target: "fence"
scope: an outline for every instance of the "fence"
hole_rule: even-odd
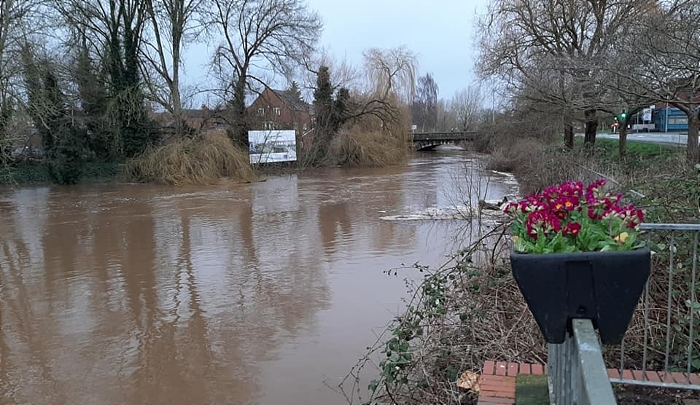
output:
[[[627,335],[620,346],[601,348],[591,322],[587,320],[572,320],[573,335],[568,337],[563,344],[548,346],[549,356],[548,367],[551,404],[562,405],[609,405],[616,404],[610,383],[616,383],[678,389],[700,390],[700,375],[695,373],[700,370],[700,339],[696,336],[700,327],[700,304],[697,300],[696,287],[699,224],[642,224],[641,229],[648,232],[648,245],[652,248],[652,272]],[[617,372],[609,376],[605,363],[616,363]]]
[[[649,232],[648,242],[652,245],[653,257],[652,275],[645,288],[638,310],[642,312],[642,324],[635,325],[637,330],[643,328],[640,354],[638,350],[626,350],[625,346],[630,334],[623,341],[619,351],[619,376],[611,378],[611,382],[669,388],[700,390],[700,378],[694,373],[700,370],[700,341],[697,337],[700,305],[697,301],[696,288],[699,224],[656,224],[649,223],[641,225],[641,229]],[[628,368],[634,369],[631,373],[623,371]],[[663,260],[668,254],[668,261]],[[635,344],[635,349],[640,345]]]

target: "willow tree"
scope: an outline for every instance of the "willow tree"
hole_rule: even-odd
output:
[[[317,13],[310,10],[302,0],[204,0],[204,20],[212,37],[220,39],[213,58],[213,68],[218,74],[224,87],[224,94],[227,99],[230,123],[232,128],[231,137],[236,144],[247,147],[247,132],[249,127],[246,117],[246,97],[247,93],[267,84],[269,80],[264,76],[271,72],[287,76],[311,54],[319,38],[322,26],[321,20]]]
[[[554,107],[572,111],[572,120],[578,112],[582,112],[585,128],[585,142],[595,143],[598,120],[598,111],[605,105],[608,89],[601,81],[603,69],[609,58],[615,58],[619,49],[619,42],[626,31],[626,26],[635,22],[657,4],[657,0],[493,0],[488,13],[480,22],[480,45],[479,70],[483,76],[494,77],[507,83],[511,90],[520,90],[534,95],[539,93],[540,101],[548,103]],[[569,136],[568,144],[572,144],[573,132],[567,129]]]
[[[397,99],[407,105],[415,96],[418,65],[416,54],[405,47],[399,47],[388,49],[370,48],[363,53],[365,70],[370,91],[379,99],[385,100],[392,96],[397,97]]]

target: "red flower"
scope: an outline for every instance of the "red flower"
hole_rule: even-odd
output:
[[[526,223],[526,230],[528,235],[535,239],[538,237],[538,231],[542,231],[545,236],[559,232],[561,229],[561,223],[558,217],[550,212],[540,210],[538,211],[534,211],[529,214]]]
[[[580,231],[581,229],[581,224],[577,222],[569,222],[564,228],[562,232],[565,235],[570,235],[574,237],[576,237]]]

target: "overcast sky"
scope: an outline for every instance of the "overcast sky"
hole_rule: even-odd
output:
[[[475,56],[475,30],[476,12],[484,13],[489,0],[354,0],[350,1],[328,0],[307,0],[310,8],[317,10],[324,20],[324,28],[321,44],[339,59],[345,58],[357,65],[362,64],[362,51],[370,47],[391,48],[404,45],[418,54],[421,75],[431,72],[440,88],[440,98],[451,98],[456,90],[465,88],[475,80],[472,74]]]
[[[477,54],[475,48],[475,23],[478,13],[484,13],[488,4],[487,0],[306,0],[309,7],[319,13],[323,20],[324,26],[320,45],[338,60],[346,59],[354,65],[361,66],[363,50],[372,47],[387,49],[404,45],[418,55],[420,75],[431,72],[440,88],[439,98],[450,99],[457,90],[465,88],[476,80],[473,74],[474,61]],[[206,73],[204,65],[211,58],[203,48],[188,49],[187,77],[189,84],[201,81]]]

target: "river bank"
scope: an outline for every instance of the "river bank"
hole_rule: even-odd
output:
[[[417,266],[426,274],[423,279],[409,285],[408,310],[400,314],[388,328],[385,336],[353,369],[350,375],[355,376],[373,360],[379,365],[380,377],[369,384],[368,400],[396,404],[447,403],[476,404],[477,392],[459,387],[460,376],[478,373],[486,360],[529,363],[546,363],[547,357],[546,346],[511,274],[508,256],[510,249],[506,226],[502,223],[481,228],[477,241],[455,252],[448,261],[437,267]],[[591,181],[604,176],[612,189],[625,193],[625,198],[645,210],[648,222],[698,222],[697,202],[700,198],[700,171],[684,164],[685,155],[675,147],[629,142],[627,155],[621,158],[616,154],[617,145],[615,141],[599,140],[594,148],[585,148],[580,144],[573,150],[541,143],[535,140],[526,140],[521,144],[511,144],[512,151],[502,149],[486,158],[486,168],[511,172],[519,182],[521,193],[526,194],[567,180]],[[642,347],[644,334],[629,333],[626,348],[632,352]],[[605,360],[615,365],[620,353],[610,349]],[[639,312],[633,321],[633,331],[644,331]],[[654,260],[661,264],[668,261],[667,252],[659,251]],[[683,317],[673,317],[672,323],[682,330]],[[664,282],[664,273],[658,273],[659,281]],[[652,300],[658,299],[661,306],[664,298],[652,296]]]

